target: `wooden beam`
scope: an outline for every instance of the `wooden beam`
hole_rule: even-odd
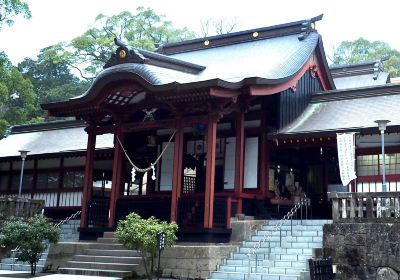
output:
[[[241,93],[240,91],[236,91],[220,89],[216,88],[210,88],[209,95],[210,93],[210,96],[225,98],[229,98],[235,101],[236,103],[237,98]]]
[[[178,209],[178,202],[181,194],[182,186],[182,171],[184,144],[184,128],[179,120],[177,122],[174,149],[173,173],[172,184],[171,210],[171,221],[177,221]]]
[[[96,136],[93,125],[90,125],[87,129],[88,136],[87,149],[85,167],[85,172],[83,190],[82,209],[81,218],[81,222],[80,227],[87,227],[88,204],[90,199],[92,195],[93,173],[94,160],[95,152]]]
[[[217,122],[214,118],[210,116],[208,121],[207,144],[207,149],[206,172],[205,195],[204,220],[204,228],[213,228],[213,218],[214,196],[215,174],[215,168],[216,146]]]
[[[269,193],[269,160],[270,152],[269,145],[267,137],[267,131],[266,133],[263,127],[263,133],[262,131],[260,141],[261,141],[260,154],[260,190],[263,197],[267,197]]]
[[[263,197],[267,197],[269,194],[269,169],[270,149],[270,145],[268,141],[267,113],[268,107],[265,101],[262,105],[261,124],[261,135],[260,139],[261,143],[260,148],[260,187],[261,193]]]
[[[121,146],[116,138],[117,136],[123,145],[124,142],[122,129],[118,128],[115,134],[114,141],[114,148],[113,169],[112,184],[110,201],[109,206],[109,210],[110,214],[108,222],[108,227],[112,228],[115,224],[116,207],[116,203],[121,194],[122,171],[122,167],[123,150]]]
[[[244,112],[239,112],[236,116],[236,135],[235,158],[235,180],[234,178],[235,196],[240,198],[240,194],[243,192],[244,176],[244,147],[245,143],[244,124]],[[237,214],[242,213],[242,199],[239,198],[237,209]]]

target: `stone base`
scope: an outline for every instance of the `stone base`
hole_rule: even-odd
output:
[[[377,278],[378,275],[392,275],[400,273],[400,223],[335,223],[328,225],[324,225],[323,243],[324,253],[324,257],[332,257],[334,263],[337,264],[337,274],[336,279],[341,279],[345,280],[352,279],[393,279],[391,278]]]
[[[221,264],[223,259],[227,258],[229,254],[237,249],[237,246],[233,245],[218,244],[202,245],[179,244],[167,249],[161,255],[162,276],[165,277],[198,279],[205,279],[209,277],[211,272],[216,270],[217,265]]]
[[[265,220],[246,220],[232,219],[231,222],[232,232],[230,240],[231,243],[235,243],[240,242],[247,240],[249,240],[251,236],[255,234],[256,230],[260,229],[263,224],[265,224]]]

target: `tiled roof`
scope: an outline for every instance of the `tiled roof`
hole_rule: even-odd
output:
[[[389,126],[400,126],[400,114],[396,114],[400,106],[400,85],[386,85],[384,86],[342,91],[332,91],[315,95],[311,103],[303,113],[293,122],[279,131],[278,134],[283,135],[306,134],[322,132],[330,132],[356,130],[371,128],[376,128],[375,120],[384,119],[390,120]]]
[[[15,126],[14,131],[7,137],[0,140],[0,157],[11,157],[20,155],[19,150],[28,150],[30,155],[50,154],[64,152],[71,152],[86,151],[88,138],[87,134],[84,130],[85,127],[81,125],[77,126],[59,126],[51,127],[50,123],[49,125],[34,126],[22,126],[29,129],[20,129]],[[113,134],[104,134],[96,137],[96,149],[102,149],[113,148]]]
[[[68,103],[69,107],[91,100],[106,83],[116,82],[122,79],[138,82],[147,90],[154,92],[165,92],[191,90],[195,91],[201,89],[212,87],[217,87],[237,90],[247,86],[260,85],[277,85],[287,82],[299,72],[310,59],[317,49],[319,62],[325,75],[323,79],[328,81],[328,87],[335,88],[329,73],[320,36],[312,27],[311,21],[306,21],[308,29],[307,36],[304,36],[304,21],[300,21],[271,27],[233,33],[212,37],[209,46],[204,46],[203,39],[198,39],[180,43],[164,48],[184,47],[184,51],[176,52],[166,51],[168,55],[135,49],[129,49],[122,44],[107,64],[107,68],[96,78],[87,92]],[[42,104],[43,108],[48,110],[64,106],[66,102],[57,102],[53,104]],[[123,53],[122,57],[117,56],[119,51]],[[320,16],[312,20],[320,20]]]

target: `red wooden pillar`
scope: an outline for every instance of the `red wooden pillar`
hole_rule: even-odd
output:
[[[181,194],[182,186],[182,168],[184,141],[184,129],[180,123],[179,119],[176,128],[174,151],[173,171],[172,184],[171,207],[171,213],[170,217],[171,221],[177,221],[178,209],[178,201]]]
[[[261,194],[264,198],[268,196],[269,182],[269,148],[268,143],[267,134],[264,130],[261,135],[261,151],[260,156],[261,154],[260,163],[260,186]]]
[[[87,151],[86,155],[85,168],[85,172],[83,190],[82,209],[81,218],[81,222],[80,227],[87,227],[87,220],[88,204],[90,199],[92,195],[93,173],[94,160],[95,152],[96,136],[94,128],[94,125],[90,125],[86,130],[88,134]]]
[[[214,197],[215,171],[216,144],[217,121],[211,117],[209,117],[208,125],[207,140],[207,150],[206,171],[205,194],[204,222],[204,228],[213,228],[213,219]]]
[[[123,156],[123,150],[121,146],[116,138],[118,137],[122,144],[124,143],[123,134],[120,128],[115,131],[114,147],[113,166],[112,186],[111,191],[109,209],[109,213],[108,227],[114,227],[115,221],[116,207],[116,203],[121,194],[121,185]]]
[[[244,178],[244,148],[245,143],[244,124],[244,112],[239,112],[236,117],[236,135],[235,158],[235,179],[234,183],[235,189],[235,194],[237,198],[238,196],[237,214],[242,213],[242,200],[240,196],[243,190]]]

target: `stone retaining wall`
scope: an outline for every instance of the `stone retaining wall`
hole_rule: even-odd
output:
[[[164,277],[165,277],[200,279],[206,279],[210,276],[210,272],[215,271],[217,267],[222,261],[224,259],[228,257],[230,253],[237,249],[237,245],[221,244],[216,244],[208,245],[204,244],[198,245],[185,245],[179,244],[165,250],[161,256],[161,265]]]
[[[31,217],[35,215],[40,213],[44,208],[44,200],[36,200],[25,198],[13,196],[7,197],[0,197],[0,222],[10,218],[11,217]]]
[[[323,243],[324,253],[325,257],[332,257],[334,263],[337,264],[337,274],[336,279],[349,280],[353,280],[358,279],[362,280],[369,279],[393,279],[398,280],[400,271],[400,224],[396,223],[332,223],[334,224],[324,225]]]

